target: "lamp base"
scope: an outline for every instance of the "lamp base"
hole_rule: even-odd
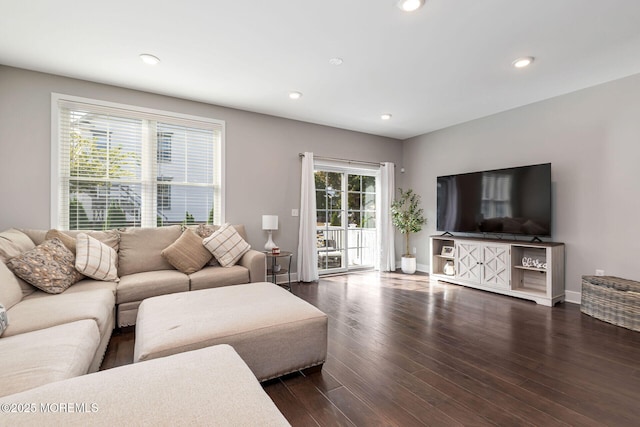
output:
[[[277,247],[277,246],[273,240],[272,237],[272,230],[269,230],[269,236],[268,240],[265,245],[265,250],[270,251],[275,247]]]

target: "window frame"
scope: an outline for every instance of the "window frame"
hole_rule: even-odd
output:
[[[61,139],[60,106],[61,102],[73,103],[120,110],[125,113],[129,111],[134,116],[148,116],[157,121],[179,122],[186,126],[197,127],[219,131],[220,135],[217,155],[215,159],[214,167],[218,172],[217,176],[220,204],[218,208],[220,225],[225,223],[226,201],[226,186],[225,155],[226,125],[225,121],[217,119],[131,105],[69,95],[52,92],[51,97],[51,148],[50,201],[50,228],[60,228],[60,203],[64,203],[66,199],[62,193],[60,171],[60,143]],[[151,226],[155,228],[155,221],[153,221]]]

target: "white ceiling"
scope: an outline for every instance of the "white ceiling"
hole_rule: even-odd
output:
[[[640,0],[428,0],[423,8],[411,14],[398,10],[395,0],[256,0],[252,1],[188,0],[112,0],[108,1],[40,0],[1,0],[0,5],[0,64],[62,75],[363,132],[403,139],[640,72]],[[515,57],[534,55],[534,65],[519,71],[510,66]],[[163,61],[153,68],[140,62],[139,53],[153,53]],[[293,89],[305,95],[294,102],[286,96]],[[328,64],[331,57],[343,58],[341,67]],[[392,113],[390,121],[379,120],[381,113]]]

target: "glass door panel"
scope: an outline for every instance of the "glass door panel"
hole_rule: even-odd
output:
[[[374,266],[376,250],[377,238],[375,211],[375,177],[345,172],[337,172],[318,170],[315,174],[316,191],[318,268],[320,273],[336,272],[359,268],[370,268]]]
[[[349,221],[347,233],[348,251],[348,267],[354,268],[374,267],[377,239],[376,233],[375,208],[375,177],[356,174],[348,174],[348,215]]]
[[[339,172],[315,171],[316,189],[318,269],[322,272],[329,271],[340,271],[345,269],[345,235],[344,231],[343,188],[344,174]]]

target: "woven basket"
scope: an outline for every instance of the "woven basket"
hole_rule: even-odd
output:
[[[640,282],[609,276],[582,276],[582,292],[581,311],[586,314],[609,323],[636,331],[640,331]]]

